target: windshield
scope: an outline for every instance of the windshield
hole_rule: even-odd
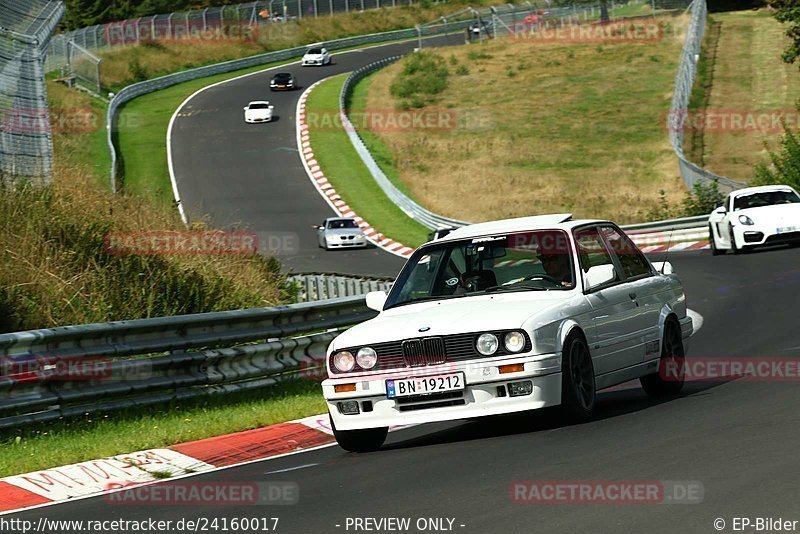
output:
[[[792,191],[784,190],[763,192],[739,196],[734,199],[734,211],[751,208],[782,204],[799,203],[800,199],[797,194]]]
[[[329,229],[341,229],[358,228],[358,227],[354,220],[350,219],[345,219],[341,220],[335,220],[329,221],[328,226]]]
[[[575,288],[575,281],[570,242],[567,233],[559,230],[546,230],[448,242],[429,245],[415,252],[402,271],[387,300],[387,308],[423,300],[450,298],[494,292],[524,291],[567,290]]]
[[[268,109],[269,105],[268,103],[253,103],[255,104],[250,104],[249,109],[253,110],[258,109]]]
[[[319,48],[312,48],[307,51],[307,54],[314,54],[319,55],[317,54],[322,54],[322,50]]]
[[[275,79],[287,79],[291,78],[292,75],[288,73],[279,73],[275,75]]]

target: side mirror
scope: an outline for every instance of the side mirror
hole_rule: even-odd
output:
[[[714,213],[720,214],[721,215],[726,213],[727,211],[725,205],[721,205],[714,210]]]
[[[588,288],[592,288],[606,284],[615,280],[616,276],[615,270],[613,264],[607,264],[603,265],[598,265],[590,268],[585,274],[585,278]]]
[[[242,109],[246,111],[249,109],[249,106],[246,106]]]
[[[274,107],[275,106],[271,105],[269,107],[270,110],[274,109]]]
[[[673,274],[674,270],[671,262],[667,261],[662,261],[660,262],[653,262],[653,267],[659,272],[666,275]]]
[[[383,291],[373,291],[366,294],[366,303],[367,307],[376,311],[382,311],[385,303],[387,299],[387,294]]]

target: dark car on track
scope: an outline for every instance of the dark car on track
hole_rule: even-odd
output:
[[[291,90],[295,88],[294,79],[293,74],[286,72],[282,72],[280,73],[276,73],[272,78],[270,82],[270,88],[272,91],[281,90]]]

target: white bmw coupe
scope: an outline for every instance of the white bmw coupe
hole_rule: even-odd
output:
[[[342,333],[329,346],[327,358],[328,377],[322,385],[336,439],[343,449],[360,452],[377,449],[384,443],[389,426],[461,419],[561,405],[568,416],[581,420],[593,416],[596,391],[638,378],[647,393],[658,396],[676,394],[683,387],[685,350],[694,325],[687,311],[683,287],[667,261],[653,265],[620,228],[608,221],[572,221],[568,214],[494,221],[462,227],[417,249],[403,268],[390,293],[374,292],[367,294],[366,303],[379,315]]]
[[[710,215],[709,222],[710,245],[714,255],[722,254],[729,250],[736,254],[760,246],[796,242],[800,242],[800,197],[793,188],[783,185],[752,187],[734,191],[726,198],[723,205],[714,210]]]

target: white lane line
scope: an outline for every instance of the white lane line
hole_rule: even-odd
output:
[[[693,324],[693,334],[697,332],[702,328],[704,321],[703,316],[699,313],[691,309],[687,309],[687,315],[692,318]]]
[[[264,473],[264,475],[276,474],[281,473],[298,470],[319,465],[318,463],[313,463],[311,464],[307,464],[271,471]]]

